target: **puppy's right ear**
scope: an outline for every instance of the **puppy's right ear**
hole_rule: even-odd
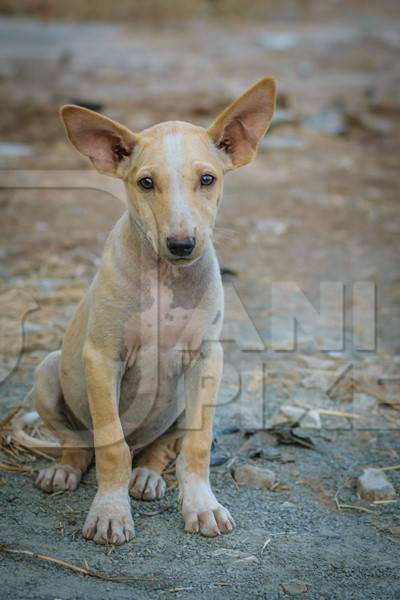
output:
[[[124,169],[137,141],[135,134],[117,122],[96,112],[74,105],[64,105],[59,112],[65,127],[68,138],[78,151],[90,159],[94,166],[99,172],[116,177],[122,176]]]

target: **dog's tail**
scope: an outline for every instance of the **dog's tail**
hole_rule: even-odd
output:
[[[25,427],[34,425],[40,418],[39,414],[35,411],[26,413],[20,417],[15,417],[12,422],[12,435],[14,440],[21,446],[30,450],[35,453],[46,455],[57,458],[61,457],[62,447],[56,442],[52,442],[49,440],[41,440],[30,435],[24,431]]]

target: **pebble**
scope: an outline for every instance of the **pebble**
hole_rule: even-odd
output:
[[[276,474],[270,470],[254,466],[249,464],[245,464],[235,468],[233,474],[234,478],[238,485],[247,486],[258,489],[266,489],[268,490],[272,488],[276,482]]]
[[[292,463],[296,462],[296,460],[295,456],[292,451],[288,450],[283,450],[281,451],[280,462],[283,463]]]
[[[263,454],[266,450],[268,448],[276,446],[277,442],[275,436],[274,436],[266,431],[259,431],[248,438],[243,444],[239,450],[239,454],[243,457],[248,456],[257,456]]]
[[[288,594],[292,595],[304,593],[308,591],[308,585],[302,581],[298,580],[293,580],[282,584],[282,587],[284,591]]]
[[[281,450],[275,447],[266,447],[268,448],[263,448],[261,452],[262,457],[266,459],[271,461],[276,460],[280,460],[282,455]]]
[[[370,501],[385,500],[390,500],[396,497],[395,489],[382,470],[373,468],[366,468],[357,481],[357,490],[360,498]]]

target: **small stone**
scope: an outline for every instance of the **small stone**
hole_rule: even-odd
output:
[[[400,537],[400,525],[396,525],[392,527],[389,527],[387,531],[391,534],[397,537]]]
[[[298,580],[293,580],[282,584],[282,588],[287,594],[294,595],[298,594],[305,593],[307,592],[309,588],[307,584],[302,581]]]
[[[373,468],[366,468],[357,481],[357,488],[358,494],[362,499],[370,501],[385,500],[390,500],[396,497],[395,489],[382,470]]]
[[[269,470],[254,466],[246,463],[245,465],[239,466],[234,469],[233,476],[238,485],[247,486],[258,489],[266,489],[268,490],[272,488],[276,482],[276,477],[275,473]]]
[[[281,451],[280,462],[283,463],[292,463],[296,462],[296,459],[293,453],[293,452],[287,450],[283,450]]]
[[[281,459],[281,451],[279,448],[273,447],[268,447],[263,449],[262,450],[261,454],[264,459],[272,461]]]
[[[277,445],[276,437],[266,431],[259,431],[248,438],[239,449],[239,454],[244,457],[245,456],[256,456],[262,454],[267,447],[272,447]]]

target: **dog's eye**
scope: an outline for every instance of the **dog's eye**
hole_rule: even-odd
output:
[[[138,183],[143,189],[148,190],[153,189],[154,187],[154,183],[152,178],[150,177],[144,177],[138,181]]]
[[[201,185],[205,186],[209,186],[213,184],[216,178],[212,175],[208,174],[205,174],[201,176]]]

